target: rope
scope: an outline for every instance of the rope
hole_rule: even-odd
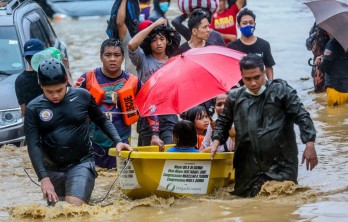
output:
[[[104,201],[107,197],[112,189],[113,189],[116,182],[120,176],[127,167],[130,162],[131,162],[131,157],[130,159],[131,153],[134,151],[130,151],[130,152],[126,161],[125,160],[125,165],[122,169],[119,174],[114,181],[109,189],[107,193],[107,194],[104,196],[105,197],[96,203],[100,203]]]
[[[104,198],[97,202],[98,203],[100,203],[104,201],[107,197],[111,191],[113,189],[116,182],[120,176],[127,167],[131,161],[131,157],[130,159],[131,153],[134,151],[130,151],[130,152],[125,162],[125,166],[122,169],[119,174],[114,181],[109,189],[107,193],[104,197]],[[28,173],[26,168],[23,168],[24,171],[28,177],[35,185],[39,186],[41,185],[37,183],[30,177],[29,173]]]
[[[28,173],[26,168],[23,168],[24,171],[28,177],[35,185],[40,186],[41,186],[41,185],[37,183],[30,177],[29,173]]]

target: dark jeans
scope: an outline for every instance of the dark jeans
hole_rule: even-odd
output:
[[[162,115],[160,116],[159,117],[159,137],[164,143],[165,144],[172,144],[173,142],[172,135],[173,137],[173,128],[175,124],[179,121],[177,115]],[[148,122],[146,118],[140,118],[137,125],[137,132],[139,133],[138,144],[140,146],[147,146],[151,145],[151,139],[153,134],[149,126]]]

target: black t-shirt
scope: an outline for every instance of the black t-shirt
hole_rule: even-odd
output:
[[[37,73],[34,71],[23,71],[17,78],[15,82],[15,89],[18,102],[19,105],[25,104],[26,105],[32,100],[43,93],[42,89],[38,83]]]
[[[235,41],[228,44],[227,43],[227,47],[247,54],[252,53],[259,54],[257,55],[261,56],[266,67],[271,67],[275,65],[275,62],[271,53],[271,48],[269,43],[261,38],[257,37],[257,39],[255,43],[251,45],[245,45],[239,38]]]
[[[61,102],[57,104],[52,103],[43,95],[37,97],[28,104],[25,114],[24,127],[28,145],[28,150],[31,161],[39,179],[41,179],[48,176],[46,169],[47,166],[52,169],[63,169],[72,164],[76,164],[85,159],[93,156],[93,152],[89,135],[89,124],[87,120],[90,119],[116,144],[121,140],[115,128],[102,112],[91,95],[87,90],[78,88],[70,88]]]

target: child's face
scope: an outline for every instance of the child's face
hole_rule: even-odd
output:
[[[208,128],[210,121],[209,117],[206,112],[202,112],[201,116],[196,118],[195,123],[195,128],[199,130],[206,130]]]
[[[216,97],[215,108],[216,113],[219,115],[221,114],[224,108],[226,99],[227,99],[227,95],[225,94],[221,94],[223,95],[220,95]]]

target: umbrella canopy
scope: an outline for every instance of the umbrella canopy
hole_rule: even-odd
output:
[[[218,95],[229,91],[241,78],[239,66],[239,61],[245,54],[225,47],[213,46],[208,46],[203,48],[195,48],[172,58],[161,68],[154,73],[147,81],[137,95],[135,101],[141,116],[172,114],[176,114],[181,113],[193,107]]]
[[[348,50],[348,5],[344,3],[334,0],[320,0],[318,1],[314,1],[305,3],[311,10],[315,17],[317,25],[332,35],[341,45],[347,52]]]

